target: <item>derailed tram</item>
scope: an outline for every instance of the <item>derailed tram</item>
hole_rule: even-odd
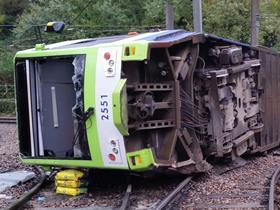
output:
[[[185,174],[208,171],[211,165],[206,161],[208,157],[229,158],[233,159],[246,153],[263,152],[279,145],[280,117],[280,67],[279,54],[263,47],[253,47],[249,45],[206,34],[187,32],[183,30],[168,30],[156,32],[70,41],[49,45],[37,44],[34,49],[17,52],[15,59],[15,70],[18,130],[21,159],[24,163],[52,167],[67,167],[128,170],[136,172],[176,172]]]

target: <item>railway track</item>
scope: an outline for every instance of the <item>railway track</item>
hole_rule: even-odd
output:
[[[31,189],[26,192],[18,199],[7,207],[6,206],[5,210],[15,210],[22,209],[26,203],[30,200],[35,193],[37,193],[42,186],[44,182],[46,179],[46,175],[44,171],[39,167],[36,167],[40,174],[40,178],[37,184],[34,185]]]
[[[279,181],[280,175],[280,165],[275,171],[273,175],[270,183],[269,198],[269,208],[267,209],[271,210],[275,210],[279,208],[276,207],[276,198],[275,200],[276,195],[276,191],[277,185]]]
[[[172,205],[172,202],[176,200],[182,198],[183,194],[184,193],[181,193],[183,189],[187,188],[187,186],[190,182],[192,179],[192,177],[188,177],[180,183],[167,197],[163,199],[155,209],[156,210],[160,210],[168,208],[169,205]],[[177,199],[175,199],[176,197]]]
[[[191,205],[184,205],[184,208],[180,207],[180,203],[188,198],[186,194],[192,186],[190,184],[194,177],[188,177],[178,184],[176,188],[171,191],[168,195],[155,205],[151,206],[150,210],[156,210],[183,209],[266,209],[271,210],[278,209],[275,206],[275,194],[276,186],[278,182],[280,175],[280,166],[274,171],[273,176],[269,176],[271,178],[270,182],[265,185],[259,186],[246,185],[239,187],[238,192],[232,193],[214,194],[212,193],[208,195],[208,199],[217,199],[221,201],[228,201],[224,203],[199,204]],[[42,178],[40,182],[25,195],[15,203],[6,209],[12,210],[23,206],[40,187],[43,181],[43,174],[41,174]],[[119,210],[131,209],[130,202],[130,197],[132,193],[132,184],[128,184],[125,195],[124,195],[122,204]],[[245,203],[238,203],[237,201],[241,199],[249,201]],[[264,177],[268,177],[269,174],[264,174]],[[254,181],[260,181],[259,179]],[[228,173],[223,173],[224,175]]]
[[[16,124],[16,117],[0,117],[0,123],[5,124]]]
[[[182,181],[179,185],[154,208],[150,209],[161,210],[179,209],[180,203],[183,200],[187,198],[186,192],[191,188],[191,184],[190,183],[192,179],[193,181],[193,177],[188,177]],[[266,207],[261,205],[255,204],[239,205],[235,204],[231,205],[225,205],[221,204],[223,205],[212,205],[207,206],[203,205],[199,206],[186,206],[187,208],[185,209],[193,209],[193,207],[196,209],[208,209],[212,208],[217,209],[235,209],[250,208],[248,209],[255,208],[259,208]],[[222,175],[230,172],[234,170],[242,167],[246,165],[248,162],[242,159],[236,162],[228,164],[229,165],[220,166],[216,166],[216,172],[218,175]],[[247,196],[256,196],[256,193],[252,193],[248,192]],[[219,195],[217,196],[221,198],[224,195]],[[201,176],[197,175],[196,174],[196,178]],[[236,195],[235,196],[239,197],[242,195]],[[246,196],[247,195],[243,194],[242,196]]]
[[[144,185],[141,183],[135,186],[134,185],[127,188],[126,192],[128,207],[125,209],[130,209],[129,200],[134,204],[133,195],[136,200],[142,199],[141,200],[147,199],[151,210],[158,209],[223,209],[268,209],[269,201],[275,205],[275,196],[276,184],[279,177],[279,169],[278,164],[280,160],[280,156],[267,155],[251,159],[243,166],[238,165],[233,168],[226,167],[214,174],[207,174],[199,176],[195,175],[191,182],[187,182],[180,191],[178,188],[182,184],[174,181],[168,183],[172,187],[167,188],[166,182],[163,182],[163,187],[159,190],[157,186],[162,185],[158,182],[151,187],[148,183],[145,186],[143,191],[138,189]],[[98,198],[96,193],[88,202],[91,203],[95,203],[105,199],[108,195],[107,193],[102,193],[105,195]],[[115,194],[109,196],[108,203],[111,198],[111,204],[118,193],[119,195],[122,190],[115,189]],[[54,206],[53,202],[43,204],[47,207]],[[168,192],[168,196],[164,199],[162,199],[163,189],[165,194]],[[70,201],[66,200],[64,202],[69,204],[70,207],[71,205]],[[153,194],[155,198],[149,200]],[[11,141],[6,141],[8,142],[12,142],[12,145],[17,145]],[[108,187],[108,191],[111,191],[111,187]],[[125,197],[119,197],[121,201]],[[77,202],[75,200],[75,207],[77,207]],[[55,206],[59,206],[59,201]],[[53,188],[48,188],[52,191],[53,191]],[[192,199],[198,201],[196,202],[192,201]],[[207,181],[211,180],[212,184]],[[2,128],[6,128],[5,124]],[[174,192],[172,196],[170,192]],[[126,201],[122,204],[126,205]],[[202,190],[201,186],[205,187]],[[146,195],[143,195],[144,190]],[[89,199],[87,196],[85,199]],[[81,206],[86,204],[81,204]],[[133,205],[134,207],[138,205]]]
[[[191,188],[188,193],[188,196],[183,199],[176,209],[190,209],[194,210],[199,209],[211,209],[215,210],[222,209],[243,209],[274,210],[276,205],[275,196],[276,186],[280,177],[280,168],[277,163],[280,161],[279,157],[271,155],[261,157],[257,157],[249,162],[248,164],[234,170],[231,170],[225,173],[217,174],[213,173],[206,175],[202,175],[200,179],[195,179]]]
[[[155,206],[148,208],[151,210],[157,210],[168,209],[169,206],[172,210],[172,206],[171,206],[174,201],[179,199],[182,198],[183,194],[184,193],[180,193],[184,190],[187,190],[188,187],[187,187],[193,177],[188,177],[183,180],[183,181],[179,183],[177,187],[173,190],[162,200]],[[121,207],[120,206],[119,210],[125,210],[130,209],[131,205],[130,207],[129,197],[131,194],[132,190],[132,186],[130,183],[127,187],[126,192],[123,199]]]
[[[187,190],[189,186],[188,185],[192,179],[192,177],[188,177],[183,180],[183,181],[179,183],[177,187],[170,192],[167,196],[158,203],[155,205],[153,205],[148,209],[153,210],[159,210],[168,209],[168,208],[172,209],[172,206],[173,202],[182,198],[184,194],[182,192],[183,190]],[[130,183],[127,187],[127,189],[125,194],[123,198],[122,204],[119,210],[124,210],[131,209],[130,202],[130,197],[132,190],[132,186]]]

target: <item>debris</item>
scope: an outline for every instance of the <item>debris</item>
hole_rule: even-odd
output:
[[[273,156],[280,156],[280,151],[278,150],[277,150],[273,152]]]
[[[41,203],[45,201],[45,197],[43,196],[38,196],[36,199],[37,202]]]
[[[2,192],[7,189],[20,183],[23,183],[30,180],[31,179],[35,177],[35,173],[34,172],[21,170],[22,171],[17,171],[2,173],[0,175],[0,192]]]
[[[9,196],[5,194],[0,194],[0,199],[12,199],[14,197],[10,196]]]

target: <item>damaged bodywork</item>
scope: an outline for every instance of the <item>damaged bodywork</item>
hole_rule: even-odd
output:
[[[33,49],[16,53],[16,69],[17,103],[20,149],[24,163],[52,166],[125,169],[135,171],[149,171],[168,172],[173,171],[186,174],[197,172],[204,172],[212,168],[206,160],[208,157],[227,158],[233,159],[246,153],[252,153],[265,150],[279,144],[276,133],[271,142],[264,142],[273,118],[266,116],[265,108],[268,98],[266,91],[270,86],[265,82],[269,68],[277,68],[267,64],[273,55],[274,62],[279,62],[279,55],[263,48],[259,48],[210,35],[188,32],[181,30],[170,30],[129,36],[117,36],[93,39],[70,41],[47,46],[43,49]]]

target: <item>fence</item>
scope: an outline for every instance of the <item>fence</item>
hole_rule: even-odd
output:
[[[14,89],[15,89],[14,85],[7,84],[5,85],[0,85],[0,115],[15,115],[15,96]]]

